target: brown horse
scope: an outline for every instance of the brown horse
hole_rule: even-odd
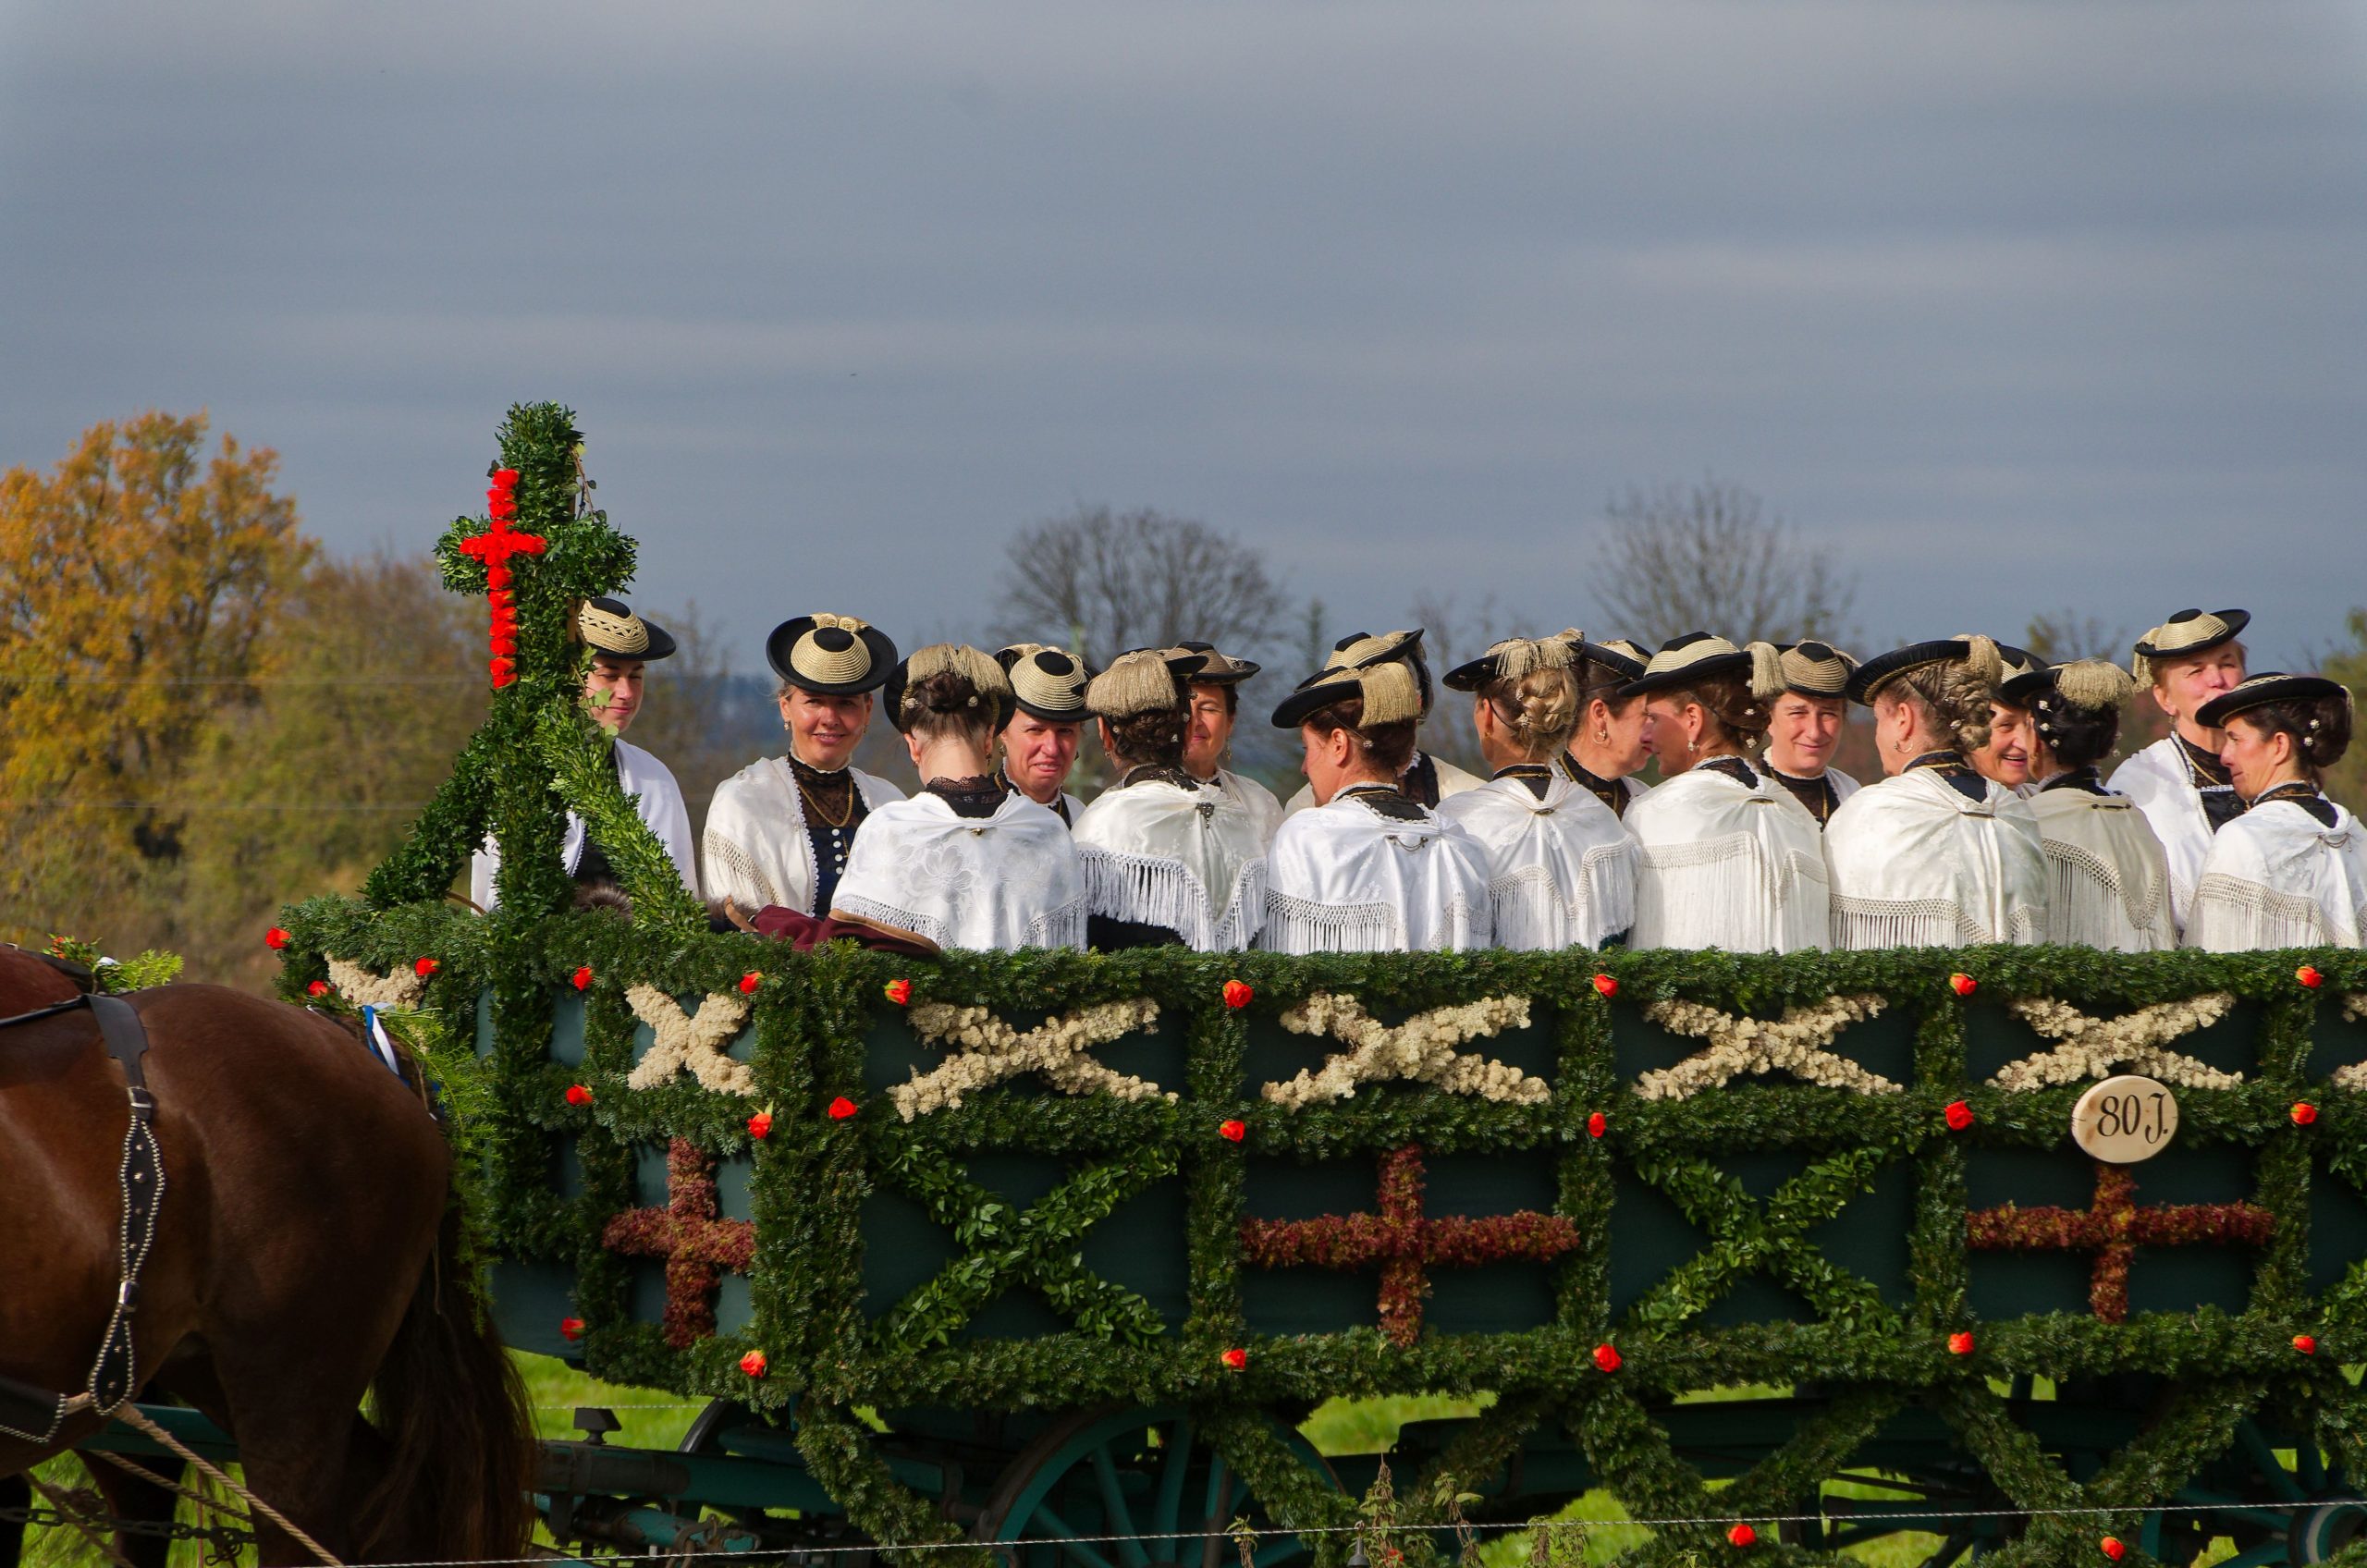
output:
[[[523,1398],[515,1372],[467,1289],[448,1202],[449,1148],[418,1096],[338,1024],[312,1012],[210,985],[178,984],[131,995],[151,1040],[144,1065],[166,1187],[133,1322],[143,1396],[173,1395],[205,1414],[236,1439],[247,1487],[346,1562],[514,1558],[527,1546],[530,1456]],[[70,1395],[83,1390],[117,1291],[118,1162],[129,1118],[125,1083],[89,1011],[0,1030],[0,1253],[10,1276],[0,1299],[0,1375]],[[31,954],[0,948],[0,1018],[74,996],[74,986]],[[93,1463],[117,1514],[129,1518],[170,1516],[171,1497]],[[0,1438],[0,1478],[88,1438],[102,1423],[85,1415],[46,1447]],[[310,1562],[308,1551],[260,1520],[262,1564]],[[162,1562],[162,1540],[130,1536],[119,1543],[137,1562]]]

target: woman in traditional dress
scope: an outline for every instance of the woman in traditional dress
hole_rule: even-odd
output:
[[[903,735],[923,788],[911,799],[887,802],[873,810],[833,898],[829,915],[942,948],[1007,950],[1024,948],[1082,947],[1085,917],[1082,878],[1070,831],[1053,812],[1004,785],[992,767],[992,747],[1012,693],[1003,669],[990,655],[968,646],[940,643],[920,649],[896,668],[884,692],[891,721]]]
[[[1190,641],[1178,644],[1177,652],[1200,654],[1205,661],[1189,680],[1191,727],[1184,760],[1184,768],[1196,778],[1213,784],[1244,805],[1258,827],[1263,840],[1269,842],[1284,814],[1281,801],[1265,785],[1226,767],[1238,713],[1240,686],[1262,668],[1257,662],[1226,655],[1207,642]]]
[[[1429,670],[1419,651],[1423,632],[1419,629],[1380,634],[1355,633],[1339,641],[1321,671],[1301,682],[1298,691],[1304,692],[1382,657],[1401,658],[1408,665],[1417,684],[1419,698],[1417,723],[1429,716],[1433,695]],[[1424,808],[1434,808],[1445,798],[1479,786],[1483,781],[1450,762],[1417,748],[1411,748],[1398,786],[1403,793]],[[1296,790],[1285,807],[1285,817],[1321,803],[1308,786]]]
[[[1437,815],[1468,832],[1488,851],[1490,920],[1495,946],[1526,949],[1592,949],[1627,930],[1634,917],[1636,844],[1608,806],[1563,775],[1553,762],[1564,754],[1580,709],[1579,652],[1573,641],[1558,637],[1539,641],[1506,640],[1443,677],[1448,688],[1474,693],[1473,718],[1480,752],[1494,772],[1489,783],[1441,802]]]
[[[2117,743],[2122,709],[2135,690],[2131,678],[2116,665],[2090,659],[2021,673],[2000,686],[1998,700],[2031,716],[2035,768],[2042,780],[2027,798],[2039,824],[2050,874],[2045,941],[2127,951],[2163,949],[2177,945],[2169,910],[2167,864],[2160,842],[2133,802],[2103,786],[2098,766]]]
[[[2172,733],[2128,758],[2110,778],[2110,787],[2127,794],[2146,815],[2165,849],[2170,867],[2173,920],[2183,928],[2198,878],[2217,830],[2245,810],[2220,761],[2225,736],[2199,717],[2201,707],[2245,680],[2248,655],[2240,639],[2250,617],[2239,607],[2209,612],[2189,607],[2172,615],[2133,644],[2132,674],[2171,722]]]
[[[1466,834],[1410,797],[1403,787],[1424,704],[1411,654],[1419,633],[1395,633],[1353,668],[1332,669],[1300,687],[1274,711],[1274,725],[1299,732],[1314,806],[1286,817],[1269,851],[1267,913],[1259,946],[1282,952],[1465,949],[1490,945],[1487,852]]]
[[[1780,651],[1784,690],[1772,700],[1765,751],[1758,765],[1761,774],[1791,793],[1822,828],[1841,802],[1861,787],[1855,778],[1829,766],[1846,722],[1847,679],[1856,667],[1855,659],[1822,642],[1809,641],[1784,645]]]
[[[2036,817],[2024,800],[1974,770],[1966,759],[1988,740],[1992,695],[2003,667],[1994,642],[1979,636],[1916,643],[1865,662],[1851,678],[1850,696],[1874,710],[1876,751],[1887,776],[1843,802],[1825,829],[1836,948],[1945,947],[1993,942],[2036,942],[2044,938],[2049,873]]]
[[[1587,639],[1581,631],[1570,631],[1562,634],[1577,650],[1581,696],[1579,721],[1564,753],[1556,760],[1562,773],[1623,819],[1629,806],[1650,790],[1635,775],[1653,759],[1652,721],[1644,695],[1624,696],[1625,685],[1643,674],[1650,655],[1633,642],[1617,638],[1599,643]]]
[[[2199,876],[2185,937],[2187,945],[2218,951],[2326,946],[2358,948],[2367,944],[2367,839],[2353,813],[2325,798],[2319,785],[2324,770],[2339,762],[2349,747],[2353,722],[2352,699],[2342,685],[2319,676],[2270,673],[2250,678],[2199,709],[2200,723],[2226,732],[2220,759],[2247,810],[2218,829]]]
[[[583,700],[587,712],[612,739],[609,760],[622,793],[632,800],[635,812],[667,852],[687,889],[695,897],[698,888],[689,817],[681,789],[669,768],[654,754],[621,739],[642,707],[645,665],[671,656],[678,646],[669,633],[614,598],[595,597],[585,600],[577,612],[576,635],[592,655],[584,677]],[[615,889],[615,873],[602,846],[589,839],[582,815],[570,810],[560,852],[563,866],[583,899],[593,889]],[[489,836],[471,863],[471,900],[488,913],[498,902],[499,845]]]
[[[852,617],[820,614],[796,617],[775,628],[767,642],[767,657],[781,681],[776,697],[789,743],[785,756],[761,759],[719,784],[712,799],[702,839],[703,875],[708,896],[749,918],[767,905],[812,915],[827,913],[858,834],[871,811],[902,797],[894,785],[849,766],[871,719],[875,692],[895,670],[898,651],[883,633]]]
[[[1122,655],[1088,685],[1086,698],[1118,779],[1080,814],[1073,827],[1088,908],[1087,945],[1098,949],[1179,944],[1206,951],[1247,948],[1264,921],[1266,839],[1243,802],[1215,784],[1194,778],[1184,766],[1192,703],[1184,683],[1206,661],[1202,653],[1135,651]]]
[[[1084,727],[1090,717],[1083,694],[1090,673],[1080,660],[1065,650],[1038,643],[1019,643],[1004,647],[995,655],[1012,683],[1014,706],[997,741],[1002,755],[1001,777],[1007,787],[1042,804],[1073,827],[1085,802],[1064,790],[1076,758]]]
[[[2044,665],[2026,650],[1999,643],[2001,675],[1992,696],[1989,740],[1966,758],[1978,773],[2028,800],[2035,791],[2038,774],[2034,765],[2033,717],[2021,694],[2028,691],[2024,679],[2044,673]]]
[[[1764,778],[1748,759],[1766,733],[1772,704],[1784,686],[1779,651],[1765,642],[1740,648],[1723,638],[1697,632],[1674,640],[1656,654],[1625,692],[1648,699],[1663,783],[1631,806],[1624,823],[1639,845],[1636,918],[1630,946],[1784,952],[1825,946],[1830,926],[1824,856],[1816,822],[1790,791]]]

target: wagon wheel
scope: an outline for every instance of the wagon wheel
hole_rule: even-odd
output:
[[[2146,1548],[2171,1564],[2192,1562],[2213,1537],[2225,1536],[2236,1544],[2239,1560],[2306,1565],[2326,1562],[2367,1533],[2367,1511],[2352,1501],[2357,1491],[2339,1468],[2328,1465],[2312,1435],[2273,1434],[2248,1418],[2237,1424],[2235,1447],[2210,1473],[2177,1494],[2182,1510],[2148,1516]]]
[[[1234,1550],[1225,1532],[1237,1515],[1262,1528],[1274,1524],[1262,1501],[1199,1434],[1194,1415],[1181,1408],[1115,1405],[1080,1412],[1054,1426],[1020,1452],[1003,1471],[974,1530],[974,1539],[1002,1544],[997,1556],[1016,1568],[1224,1568]],[[1297,1536],[1263,1537],[1255,1553],[1256,1568],[1280,1568],[1310,1561],[1312,1554]],[[1282,1428],[1277,1434],[1305,1467],[1332,1489],[1338,1485],[1329,1467],[1298,1433]]]

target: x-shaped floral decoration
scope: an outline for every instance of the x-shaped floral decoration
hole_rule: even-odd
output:
[[[2243,1074],[2218,1071],[2190,1056],[2166,1049],[2167,1042],[2218,1023],[2232,1008],[2236,998],[2230,993],[2219,992],[2149,1006],[2124,1016],[2101,1020],[2054,998],[2024,998],[2008,1002],[2008,1011],[2042,1036],[2061,1042],[2053,1049],[2030,1055],[2001,1069],[1990,1081],[1992,1086],[2011,1091],[2033,1090],[2088,1078],[2103,1079],[2119,1065],[2186,1088],[2224,1089],[2240,1085]]]
[[[1686,1099],[1702,1091],[1721,1087],[1735,1076],[1780,1070],[1809,1084],[1868,1094],[1900,1094],[1902,1086],[1827,1048],[1846,1025],[1876,1016],[1885,1005],[1881,995],[1834,995],[1810,1007],[1791,1006],[1775,1022],[1732,1015],[1699,1003],[1677,999],[1654,1002],[1643,1011],[1647,1020],[1672,1033],[1710,1041],[1709,1047],[1667,1069],[1645,1072],[1638,1080],[1635,1092],[1644,1099]]]
[[[1551,1096],[1547,1084],[1492,1059],[1456,1049],[1464,1043],[1529,1024],[1531,1001],[1526,997],[1499,997],[1423,1011],[1392,1029],[1372,1017],[1355,996],[1318,992],[1282,1014],[1281,1023],[1294,1033],[1329,1035],[1351,1046],[1351,1050],[1330,1056],[1319,1069],[1261,1085],[1263,1098],[1291,1109],[1353,1096],[1360,1084],[1404,1080],[1423,1082],[1450,1093],[1473,1094],[1491,1101],[1537,1104]]]
[[[1054,1087],[1073,1096],[1097,1092],[1125,1099],[1176,1096],[1149,1081],[1110,1070],[1085,1054],[1093,1048],[1153,1025],[1159,1017],[1159,1005],[1147,997],[1091,1006],[1050,1019],[1024,1034],[984,1007],[927,1003],[912,1008],[912,1026],[926,1043],[951,1043],[964,1048],[926,1075],[915,1070],[910,1081],[887,1091],[903,1121],[939,1109],[959,1108],[964,1095],[1028,1072],[1036,1072]]]
[[[635,1016],[653,1029],[655,1044],[627,1077],[630,1088],[645,1089],[662,1084],[685,1069],[710,1091],[753,1097],[755,1089],[752,1067],[729,1057],[722,1048],[742,1028],[751,1009],[746,997],[709,992],[694,1015],[686,1014],[671,995],[644,982],[628,987],[625,999]]]

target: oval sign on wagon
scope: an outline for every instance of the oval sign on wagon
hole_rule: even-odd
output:
[[[2178,1108],[2173,1092],[2164,1084],[2145,1076],[2118,1075],[2092,1085],[2076,1102],[2071,1118],[2071,1135],[2080,1148],[2097,1159],[2113,1164],[2129,1165],[2151,1158],[2170,1145],[2178,1126]]]

